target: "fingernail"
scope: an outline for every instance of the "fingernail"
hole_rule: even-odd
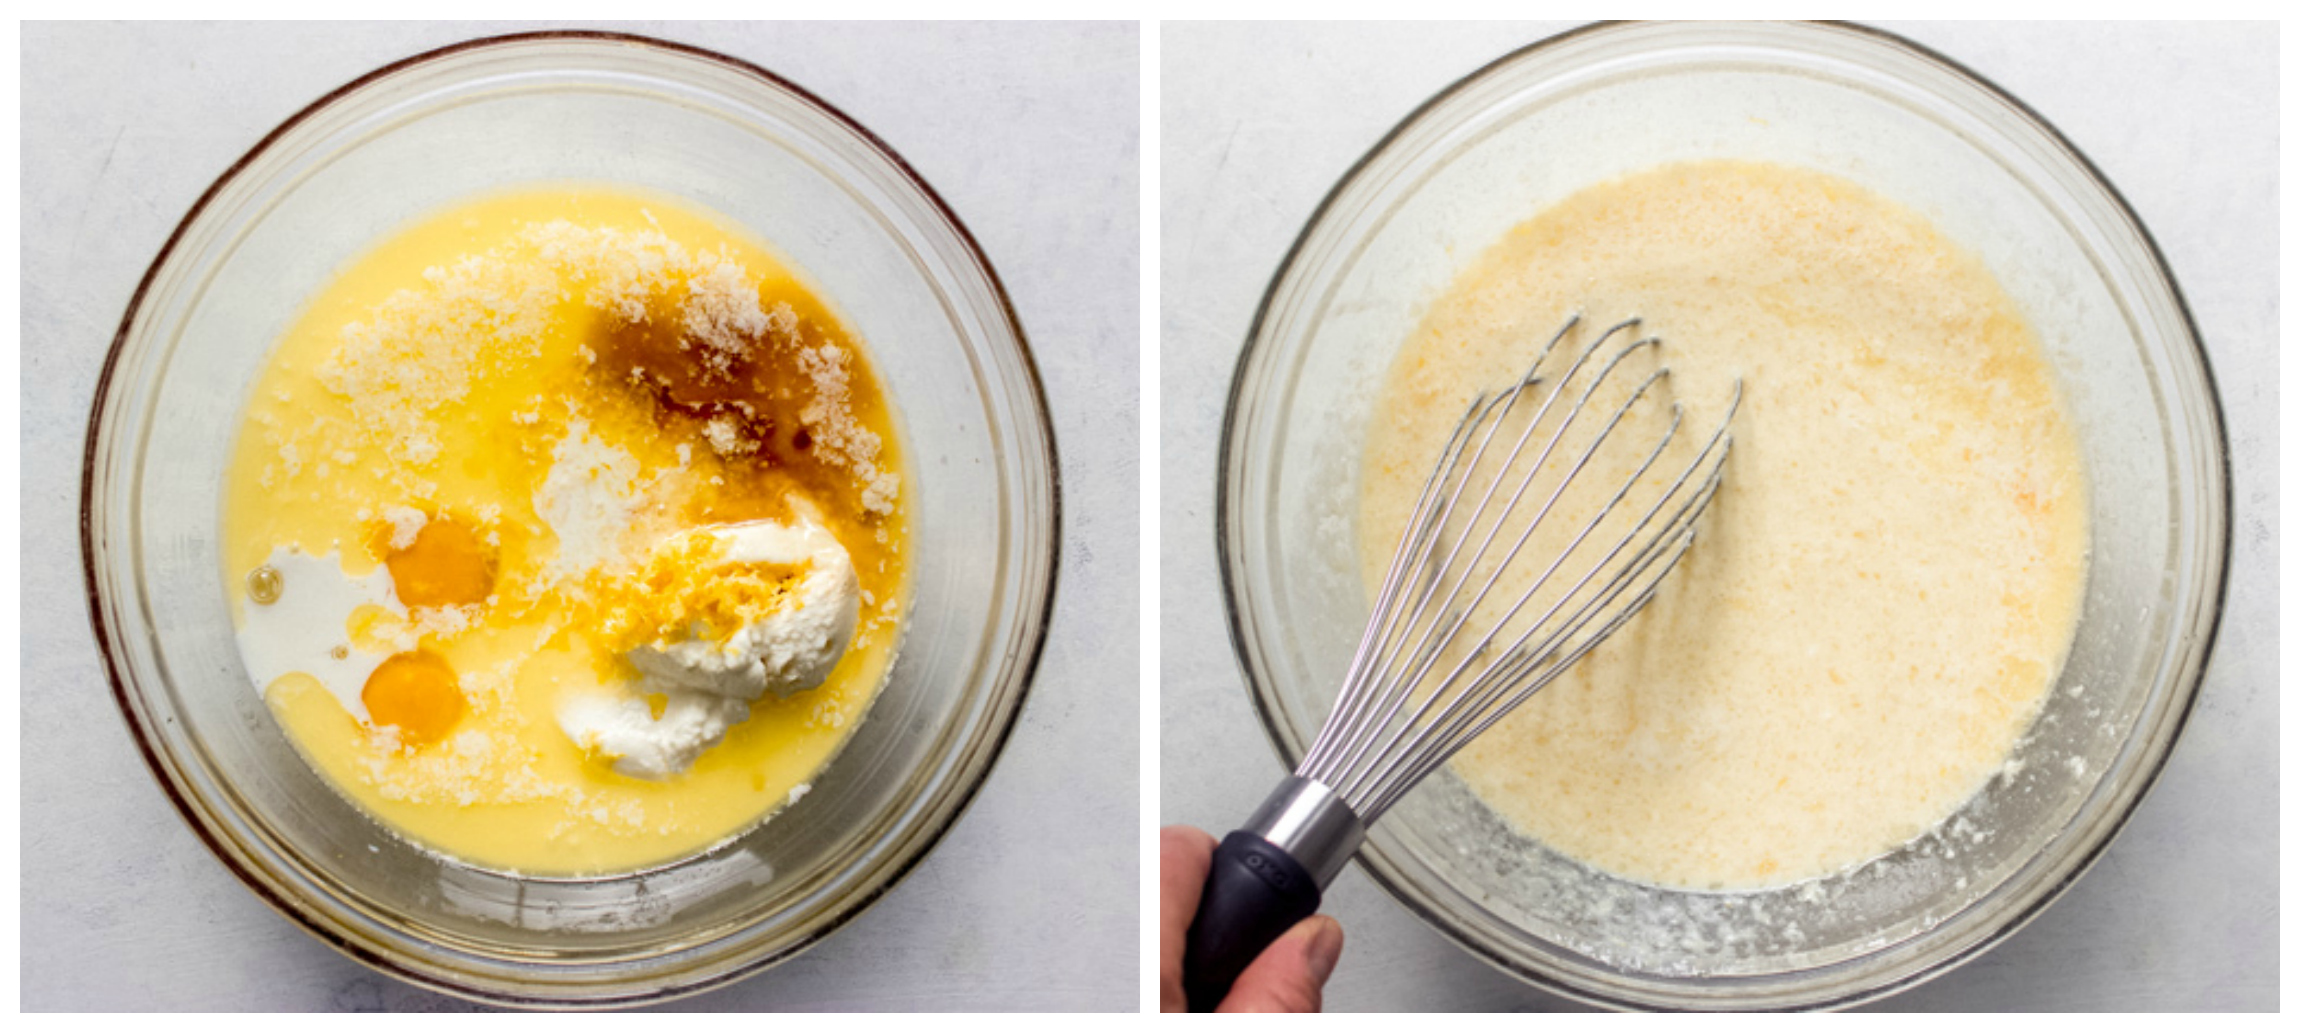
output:
[[[1307,946],[1307,963],[1314,978],[1322,987],[1338,962],[1344,943],[1343,931],[1338,921],[1321,915],[1317,920],[1318,926]]]

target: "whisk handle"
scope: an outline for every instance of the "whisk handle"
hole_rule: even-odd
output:
[[[1261,952],[1293,926],[1316,913],[1323,895],[1311,871],[1281,848],[1253,832],[1241,830],[1229,833],[1217,847],[1199,905],[1187,934],[1183,971],[1184,987],[1191,1012],[1210,1012],[1226,997],[1235,981]]]
[[[1331,787],[1295,774],[1284,779],[1238,830],[1231,832],[1218,846],[1186,941],[1182,980],[1191,1011],[1211,1011],[1226,997],[1235,981],[1262,951],[1300,921],[1316,914],[1324,887],[1332,882],[1365,837],[1366,825]]]

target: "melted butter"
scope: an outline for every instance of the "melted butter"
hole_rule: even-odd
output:
[[[405,658],[368,700],[409,726],[369,726],[309,677],[274,680],[266,699],[298,748],[345,795],[408,839],[471,864],[541,874],[599,873],[654,865],[698,852],[763,820],[806,786],[862,719],[893,657],[906,581],[906,507],[865,497],[901,480],[895,420],[859,341],[833,308],[764,247],[675,202],[592,189],[547,189],[488,198],[428,217],[380,244],[324,288],[279,344],[249,398],[227,478],[223,519],[226,590],[244,621],[247,575],[281,546],[342,555],[347,577],[388,569],[416,610],[370,636],[393,641]],[[567,741],[555,722],[559,697],[631,677],[611,643],[595,640],[593,600],[549,576],[552,559],[575,548],[535,505],[563,440],[629,457],[633,506],[602,550],[626,552],[686,526],[787,517],[799,495],[852,556],[868,600],[856,640],[824,686],[786,700],[765,699],[685,776],[659,783],[623,778]],[[562,222],[586,234],[660,234],[689,253],[739,266],[768,308],[788,304],[805,347],[835,346],[845,385],[835,421],[843,434],[877,439],[868,470],[792,437],[801,426],[828,420],[813,381],[791,381],[775,362],[735,386],[768,439],[751,449],[714,450],[704,413],[670,407],[612,358],[633,327],[589,296],[605,277],[552,266],[530,231]],[[431,516],[411,544],[394,549],[386,509],[411,506]],[[424,343],[402,355],[372,352],[378,332]]]
[[[1387,379],[1366,460],[1359,543],[1369,586],[1377,584],[1423,479],[1470,394],[1516,377],[1569,312],[1602,324],[1633,314],[1661,338],[1690,427],[1707,429],[1738,376],[1746,382],[1725,480],[1696,545],[1649,610],[1457,757],[1452,770],[1521,832],[1600,869],[1643,882],[1699,889],[1771,887],[1832,874],[1886,853],[1944,820],[2002,766],[2052,684],[2072,639],[2084,582],[2087,509],[2078,447],[2036,335],[1986,269],[1913,213],[1834,177],[1772,166],[1704,162],[1655,169],[1584,190],[1508,233],[1434,304]]]

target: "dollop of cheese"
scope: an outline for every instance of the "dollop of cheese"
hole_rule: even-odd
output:
[[[853,638],[859,620],[860,585],[847,552],[828,530],[808,520],[794,525],[758,521],[684,531],[663,539],[640,577],[610,593],[602,630],[633,642],[622,654],[641,677],[610,695],[577,695],[559,709],[561,729],[582,748],[612,762],[616,771],[635,778],[662,779],[687,771],[702,753],[723,741],[726,730],[748,718],[750,704],[771,692],[780,699],[815,688],[827,680]],[[664,697],[659,712],[647,699]]]
[[[703,535],[715,548],[721,570],[730,567],[804,569],[786,605],[778,605],[722,637],[709,619],[690,619],[684,636],[642,643],[624,654],[656,691],[690,690],[750,701],[771,690],[780,699],[822,684],[846,650],[859,620],[859,583],[846,551],[829,531],[810,522],[792,526],[760,521],[682,533],[666,544],[675,551],[692,554],[678,539]]]
[[[669,695],[658,716],[646,699],[633,695],[584,694],[569,699],[560,709],[559,718],[563,731],[589,753],[611,761],[614,770],[629,777],[659,781],[689,770],[700,755],[723,741],[726,731],[749,717],[749,702],[705,693],[682,692]]]

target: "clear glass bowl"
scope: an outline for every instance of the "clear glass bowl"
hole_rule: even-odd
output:
[[[2144,227],[2084,157],[2021,103],[1936,54],[1884,33],[1843,26],[1654,24],[1593,26],[1525,48],[1448,87],[1399,125],[1331,190],[1267,289],[1233,383],[1218,489],[1219,552],[1235,642],[1266,729],[1289,765],[1297,763],[1328,711],[1369,609],[1354,553],[1359,460],[1376,387],[1431,300],[1502,232],[1579,188],[1664,161],[1727,157],[1799,165],[1837,174],[1911,206],[1984,259],[2039,329],[2080,432],[2093,505],[2090,577],[2072,655],[2013,766],[1935,833],[1853,872],[1786,890],[1731,895],[1664,890],[1597,874],[1515,834],[1443,771],[1378,823],[1358,858],[1375,880],[1434,927],[1499,968],[1554,991],[1604,1006],[1670,1008],[1835,1007],[1877,998],[1934,976],[1998,942],[2056,898],[2097,858],[2157,776],[2192,706],[2220,613],[2229,543],[2227,446],[2211,375],[2179,292]]]
[[[468,42],[394,64],[338,90],[284,123],[216,182],[174,232],[134,296],[103,371],[91,424],[83,496],[83,542],[92,615],[124,716],[160,783],[209,847],[258,895],[332,946],[397,977],[471,997],[514,1004],[595,1006],[657,1000],[728,982],[793,956],[878,900],[951,826],[984,779],[1011,730],[1041,648],[1055,577],[1058,513],[1054,445],[1037,373],[1004,289],[965,227],[895,153],[829,105],[763,70],[708,52],[624,35],[551,33]],[[471,195],[533,181],[596,181],[674,195],[726,216],[774,244],[842,305],[870,346],[905,426],[914,529],[913,591],[900,657],[867,717],[805,798],[762,826],[704,855],[642,873],[595,879],[523,879],[443,861],[390,834],[332,790],[293,749],[249,685],[234,644],[217,549],[221,477],[245,393],[290,319],[334,271],[393,228]]]

